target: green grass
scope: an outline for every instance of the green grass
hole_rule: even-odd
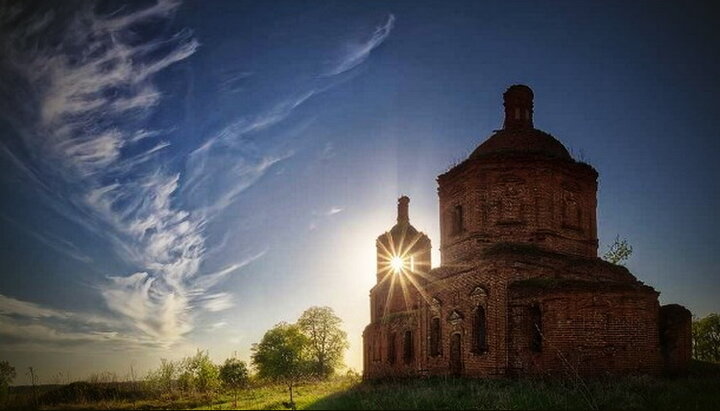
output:
[[[444,378],[377,383],[364,383],[326,397],[309,405],[307,409],[333,409],[346,410],[369,409],[585,409],[652,409],[667,410],[718,409],[720,405],[720,378],[697,378],[659,379],[646,377],[626,377],[591,381],[584,384],[555,379],[479,380]]]
[[[576,380],[554,378],[496,379],[431,378],[373,382],[364,382],[352,377],[338,377],[327,381],[307,383],[295,388],[295,399],[298,409],[334,409],[345,410],[368,409],[624,409],[692,410],[720,409],[720,367],[714,364],[695,362],[689,375],[674,378],[642,376]],[[201,396],[187,397],[162,396],[164,398],[112,401],[99,401],[56,405],[55,408],[94,409],[236,409],[231,395],[226,393],[209,398]],[[287,409],[284,404],[288,399],[287,387],[278,385],[264,385],[239,392],[237,409]]]

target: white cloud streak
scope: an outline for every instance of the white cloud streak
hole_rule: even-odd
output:
[[[385,41],[394,27],[395,17],[393,14],[389,14],[386,22],[376,28],[372,35],[367,41],[348,45],[346,52],[335,66],[324,75],[329,76],[333,76],[341,74],[351,70],[364,62],[369,56],[371,52]]]
[[[65,319],[70,317],[70,313],[63,311],[45,308],[34,303],[22,301],[17,299],[0,294],[0,314],[5,315],[15,315],[32,318],[60,318]]]
[[[48,13],[1,40],[0,45],[16,71],[32,86],[33,118],[25,122],[36,126],[29,133],[22,133],[23,142],[46,169],[46,174],[57,174],[73,188],[71,204],[81,210],[86,219],[75,219],[94,232],[103,234],[112,241],[120,255],[138,268],[132,275],[110,275],[99,288],[108,308],[120,321],[56,310],[0,295],[0,334],[15,341],[38,341],[42,343],[102,342],[172,346],[193,330],[196,311],[220,312],[233,306],[233,295],[213,289],[227,276],[263,256],[265,251],[211,274],[201,274],[201,266],[207,255],[205,229],[209,221],[235,201],[239,195],[259,181],[274,165],[293,156],[292,150],[278,153],[260,153],[245,137],[270,128],[286,120],[296,109],[327,88],[314,86],[304,92],[290,95],[264,112],[232,122],[210,137],[188,156],[184,174],[153,165],[172,143],[163,140],[141,150],[139,145],[166,133],[144,127],[141,120],[162,102],[163,95],[156,85],[155,74],[192,56],[201,46],[190,30],[183,30],[169,37],[152,39],[140,44],[125,39],[135,27],[171,17],[180,3],[174,0],[159,0],[151,6],[129,12],[121,10],[109,16],[98,16],[90,6],[83,8],[60,33],[53,33],[60,45],[26,47],[25,37],[39,35],[53,24],[54,14]],[[363,63],[374,49],[384,42],[394,25],[394,16],[390,14],[386,23],[375,30],[370,39],[351,46],[327,76],[344,73]],[[220,87],[230,89],[253,73],[232,73]],[[179,206],[178,196],[206,199],[195,208]],[[49,192],[52,188],[30,167],[20,167]],[[3,24],[24,14],[13,9],[0,19]],[[3,145],[0,149],[21,166],[23,162]],[[323,219],[343,211],[335,206],[325,213]],[[73,243],[61,244],[66,252],[77,251]],[[332,157],[332,145],[326,147],[324,157]],[[222,188],[206,196],[214,183]]]
[[[164,346],[175,343],[193,329],[193,308],[216,312],[230,305],[231,297],[222,293],[209,294],[209,289],[232,270],[205,277],[199,271],[205,252],[205,215],[175,206],[180,178],[180,173],[169,173],[163,168],[154,168],[148,163],[171,144],[166,140],[140,152],[134,145],[158,135],[157,131],[134,125],[148,113],[161,102],[162,94],[155,85],[154,74],[193,55],[200,45],[188,29],[167,38],[157,38],[140,44],[123,41],[130,29],[171,16],[180,4],[176,1],[160,0],[151,6],[130,12],[122,11],[109,16],[97,16],[90,5],[79,11],[57,36],[61,46],[27,49],[16,45],[52,22],[52,15],[47,15],[27,29],[13,33],[0,42],[17,72],[26,77],[34,92],[38,122],[34,130],[23,137],[26,145],[48,170],[55,170],[78,192],[71,201],[90,218],[91,223],[107,234],[125,259],[139,268],[137,273],[127,276],[112,275],[100,289],[109,309],[141,333],[123,330],[139,340],[148,338]],[[80,317],[3,297],[0,302],[0,313],[28,318],[78,322]],[[81,338],[73,333],[54,329],[47,323],[22,328],[18,322],[14,328],[16,339],[22,335],[50,341]],[[248,174],[244,186],[249,186],[277,160],[269,159],[239,171]],[[231,201],[240,188],[226,194],[222,201]],[[75,251],[73,243],[62,244],[66,252]],[[90,335],[89,340],[99,339],[98,335]],[[233,270],[245,265],[239,262]]]

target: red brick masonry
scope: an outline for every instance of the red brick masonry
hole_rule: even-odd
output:
[[[691,350],[691,312],[678,305],[658,306],[658,292],[636,279],[626,268],[597,258],[597,172],[590,165],[574,160],[557,139],[533,127],[533,93],[527,86],[512,86],[505,92],[505,126],[477,148],[469,158],[438,177],[440,208],[442,266],[431,270],[430,239],[409,224],[408,197],[399,199],[397,224],[377,239],[378,262],[377,283],[370,293],[371,322],[364,331],[364,377],[369,378],[416,375],[453,374],[475,376],[540,374],[595,375],[601,374],[682,372],[689,365]],[[389,263],[394,255],[405,261],[401,270],[394,270]]]

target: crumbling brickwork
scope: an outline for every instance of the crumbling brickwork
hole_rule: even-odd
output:
[[[677,304],[671,304],[660,307],[660,319],[661,347],[665,368],[668,373],[674,374],[682,372],[687,366],[691,359],[692,347],[692,331],[691,326],[692,316],[689,310]]]
[[[690,312],[678,305],[658,306],[658,292],[636,279],[626,268],[601,261],[597,256],[597,172],[589,165],[573,160],[559,140],[533,127],[533,92],[526,86],[511,86],[505,94],[505,126],[477,148],[468,159],[438,177],[442,266],[430,270],[430,239],[410,225],[407,196],[398,201],[398,223],[377,239],[377,283],[370,293],[370,323],[364,331],[364,377],[371,378],[398,376],[455,374],[473,376],[548,374],[595,375],[614,373],[641,373],[682,372],[691,360]]]

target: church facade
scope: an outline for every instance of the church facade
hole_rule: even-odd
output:
[[[560,141],[533,126],[533,92],[528,86],[513,85],[504,93],[504,127],[486,140],[464,161],[438,177],[442,265],[431,270],[431,239],[410,224],[408,197],[399,198],[397,224],[377,238],[377,282],[370,292],[370,323],[364,330],[364,378],[379,378],[397,376],[447,375],[486,376],[549,374],[597,375],[604,374],[681,372],[689,364],[691,352],[691,313],[685,308],[675,304],[659,306],[659,292],[638,280],[624,267],[598,259],[597,220],[597,173],[591,165],[574,160]]]

